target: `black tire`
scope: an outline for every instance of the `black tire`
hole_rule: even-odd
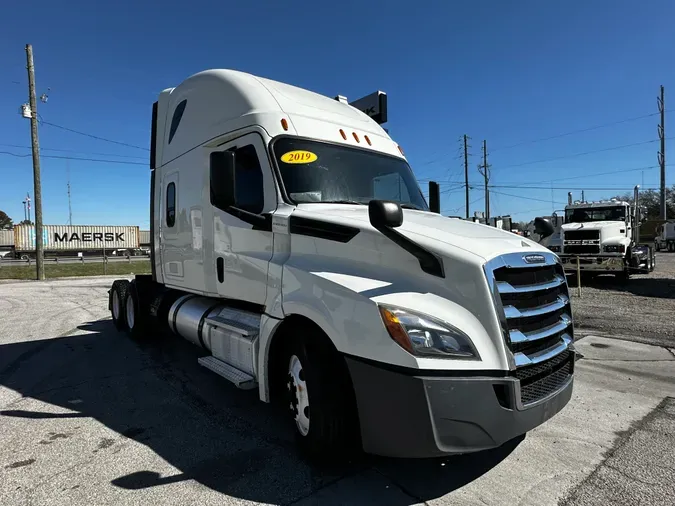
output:
[[[109,306],[111,313],[113,323],[118,331],[126,331],[127,329],[125,315],[125,303],[129,286],[129,282],[126,280],[117,280],[114,281],[109,294]]]
[[[146,317],[143,308],[140,304],[136,288],[132,283],[128,288],[124,305],[125,312],[126,332],[133,340],[139,340],[145,335],[146,329]]]
[[[277,379],[283,386],[283,404],[286,408],[289,424],[294,432],[297,445],[301,454],[310,461],[323,464],[330,462],[343,461],[355,453],[360,447],[356,409],[353,391],[344,360],[324,342],[325,336],[315,329],[296,329],[297,334],[289,337],[284,349],[278,356]],[[299,358],[304,389],[309,399],[306,415],[309,419],[308,430],[304,435],[295,419],[298,397],[294,392],[292,376],[288,369],[293,356]]]

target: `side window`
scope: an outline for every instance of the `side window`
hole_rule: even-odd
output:
[[[235,151],[236,171],[235,176],[237,191],[236,193],[237,205],[240,208],[253,213],[259,213],[263,210],[264,204],[264,198],[263,175],[262,170],[255,147],[252,145],[247,145],[239,148]]]
[[[382,175],[377,177],[372,180],[373,188],[373,195],[376,199],[406,202],[410,201],[410,197],[404,180],[398,172]]]
[[[168,144],[170,144],[176,132],[182,118],[188,100],[182,100],[176,107],[172,118],[169,135]]]
[[[168,227],[173,227],[175,223],[176,197],[176,189],[175,184],[176,183],[172,182],[168,184],[166,192],[166,223]]]

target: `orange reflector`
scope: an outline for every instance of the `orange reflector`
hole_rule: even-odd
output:
[[[400,152],[404,157],[405,155],[403,149],[399,146],[401,145],[397,145],[398,148]]]
[[[364,135],[364,137],[366,141],[368,144],[368,145],[372,146],[372,144],[368,136],[366,135]]]
[[[288,131],[288,123],[286,119],[284,118],[281,119],[281,124],[282,128],[286,131]]]
[[[396,315],[386,308],[380,307],[379,309],[385,326],[391,338],[405,350],[412,354],[413,351],[411,342],[407,334],[401,325],[399,320]]]
[[[347,137],[345,133],[341,128],[339,131],[344,140],[347,140]]]
[[[357,143],[360,143],[360,140],[358,136],[355,132],[353,132],[353,136]]]

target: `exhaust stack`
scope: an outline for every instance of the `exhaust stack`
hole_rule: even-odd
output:
[[[568,192],[568,205],[572,205],[573,201],[573,199],[572,192]]]

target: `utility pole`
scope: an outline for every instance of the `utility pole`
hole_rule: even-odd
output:
[[[660,113],[660,123],[658,127],[658,133],[660,140],[660,151],[658,154],[658,162],[660,166],[660,200],[661,220],[667,220],[666,189],[666,183],[665,136],[665,118],[664,95],[664,86],[660,85],[660,97],[657,97],[658,108]]]
[[[465,200],[466,214],[466,218],[468,221],[470,212],[469,205],[470,205],[469,200],[469,188],[468,155],[468,137],[465,133],[463,137],[464,143],[464,158],[465,180]]]
[[[29,100],[31,116],[31,129],[32,151],[34,182],[35,220],[35,232],[37,280],[41,281],[45,279],[44,268],[44,247],[42,237],[43,232],[42,213],[40,168],[39,141],[38,137],[37,110],[35,86],[34,66],[32,44],[27,44],[25,48],[26,52],[29,89]]]
[[[72,226],[72,216],[71,197],[70,176],[70,174],[69,159],[66,159],[67,173],[67,192],[68,196],[69,218],[69,225]]]
[[[27,203],[25,199],[24,201],[22,201],[24,208],[24,220],[25,222],[28,218],[27,213],[27,209],[26,205]]]
[[[489,171],[490,166],[487,162],[487,154],[486,139],[483,142],[483,164],[478,166],[480,174],[484,177],[485,191],[485,217],[487,223],[490,217],[489,192],[488,185],[490,176]]]

